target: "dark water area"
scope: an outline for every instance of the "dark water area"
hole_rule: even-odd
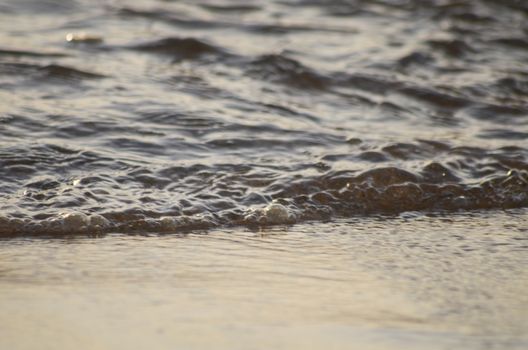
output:
[[[77,233],[133,232],[169,232],[237,226],[250,227],[412,212],[439,213],[528,207],[528,1],[401,0],[163,1],[14,0],[0,2],[0,236]]]

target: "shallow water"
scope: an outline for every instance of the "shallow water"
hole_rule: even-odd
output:
[[[101,349],[128,348],[247,348],[470,349],[526,349],[527,318],[528,85],[528,2],[519,0],[278,0],[272,1],[192,0],[5,0],[0,3],[0,327],[0,348],[31,349],[36,347]]]
[[[525,349],[528,345],[528,269],[528,223],[526,210],[502,212],[487,212],[441,216],[408,215],[388,218],[360,218],[274,228],[260,231],[220,230],[182,235],[153,235],[149,236],[109,235],[102,238],[71,237],[62,239],[19,238],[0,241],[0,310],[0,346],[7,349],[145,349],[270,349]]]
[[[152,232],[232,226],[254,226],[408,211],[448,211],[526,207],[528,203],[527,144],[528,133],[527,6],[524,1],[270,1],[260,2],[210,1],[16,1],[2,2],[0,18],[0,196],[1,234],[9,236],[93,232]]]

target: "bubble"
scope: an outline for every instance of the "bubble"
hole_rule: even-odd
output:
[[[174,230],[178,225],[178,221],[173,217],[161,217],[159,221],[161,230],[163,231],[167,231]]]
[[[288,209],[284,205],[277,203],[271,203],[263,211],[268,223],[272,224],[291,223],[294,219],[293,215],[291,215]]]
[[[82,228],[88,226],[89,222],[89,218],[86,214],[79,212],[69,212],[71,213],[62,214],[61,217],[62,225],[65,231],[66,230],[78,231]]]
[[[90,225],[91,227],[98,228],[105,228],[109,226],[110,226],[110,222],[105,218],[103,216],[96,214],[94,214],[89,217]]]

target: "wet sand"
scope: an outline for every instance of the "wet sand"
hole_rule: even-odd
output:
[[[528,287],[526,211],[477,213],[430,217],[416,214],[389,218],[361,218],[330,223],[317,223],[275,228],[256,232],[243,229],[225,230],[179,235],[128,236],[115,234],[97,238],[77,237],[46,239],[24,238],[0,241],[1,270],[0,275],[0,346],[6,349],[146,349],[296,349],[525,349],[528,344]]]

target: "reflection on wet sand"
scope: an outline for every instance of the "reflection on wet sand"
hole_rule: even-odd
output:
[[[283,227],[257,232],[234,230],[185,235],[145,236],[110,235],[102,238],[22,239],[1,241],[3,267],[0,279],[1,341],[7,348],[28,349],[43,344],[52,344],[54,349],[112,349],[116,347],[139,349],[143,347],[201,349],[295,348],[378,349],[524,349],[528,343],[525,330],[528,325],[526,253],[526,212],[519,212],[429,217],[418,215]]]

